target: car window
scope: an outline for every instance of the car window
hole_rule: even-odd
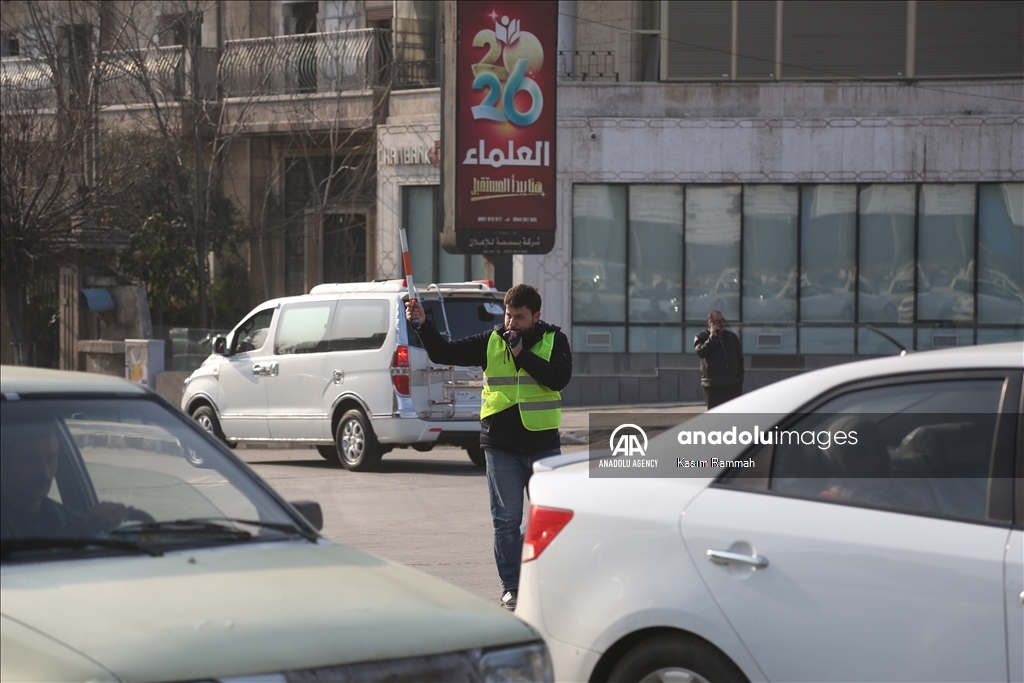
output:
[[[272,321],[275,308],[271,308],[257,312],[237,327],[231,353],[240,353],[261,349],[266,342],[268,330]]]
[[[974,520],[985,519],[988,507],[988,482],[1003,384],[1002,379],[983,380],[920,382],[866,389],[842,395],[778,430],[774,446],[769,489],[778,493]]]
[[[480,299],[446,298],[443,311],[440,303],[435,298],[422,301],[426,316],[443,335],[450,331],[450,338],[454,340],[492,330],[504,323],[504,307],[500,300],[490,298]],[[421,343],[418,336],[410,324],[408,328],[409,346],[421,347]]]
[[[381,348],[388,335],[391,304],[386,300],[338,300],[329,340],[329,350],[334,351],[369,350]]]
[[[274,352],[278,355],[322,352],[327,350],[327,328],[334,301],[294,304],[283,307],[275,341]]]
[[[1,475],[0,500],[4,559],[24,560],[42,554],[70,558],[117,550],[44,542],[48,539],[78,539],[87,538],[142,543],[149,547],[221,544],[250,539],[277,540],[296,536],[283,527],[294,527],[295,522],[267,490],[184,416],[154,400],[134,396],[130,398],[75,397],[64,399],[28,399],[0,402]],[[8,555],[10,541],[21,541],[20,552]],[[25,546],[25,539],[37,539],[32,546]]]

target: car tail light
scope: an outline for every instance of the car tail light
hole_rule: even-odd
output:
[[[532,506],[530,511],[527,529],[523,542],[522,561],[526,562],[538,558],[544,550],[573,517],[573,512],[569,510]]]
[[[410,374],[409,351],[407,346],[401,345],[396,348],[391,365],[391,372],[393,384],[396,391],[400,394],[408,396],[410,393]]]

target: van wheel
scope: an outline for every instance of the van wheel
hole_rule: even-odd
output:
[[[337,448],[342,466],[351,471],[372,471],[377,467],[383,454],[383,450],[378,443],[363,412],[358,409],[351,409],[344,414],[338,424],[335,437]]]
[[[465,448],[469,457],[473,464],[484,469],[486,466],[486,460],[483,448],[478,444],[474,444],[472,445],[467,445]]]
[[[680,634],[661,634],[643,640],[625,653],[608,676],[609,683],[667,683],[677,681],[686,681],[690,683],[713,683],[729,681],[747,681],[746,677],[724,653],[705,641]]]
[[[333,463],[337,462],[339,458],[337,446],[335,445],[317,445],[316,448],[320,456],[327,461]]]
[[[226,442],[225,438],[214,410],[209,406],[205,405],[201,405],[191,413],[192,418],[196,421],[203,430],[221,440]]]

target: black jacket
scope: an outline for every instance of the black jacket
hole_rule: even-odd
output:
[[[530,337],[523,340],[523,352],[513,359],[516,369],[523,369],[541,384],[555,391],[561,391],[571,379],[572,359],[568,340],[558,327],[539,321]],[[480,445],[512,453],[526,455],[560,448],[559,429],[530,431],[523,426],[517,405],[482,419]],[[416,329],[430,360],[436,363],[486,368],[488,343],[492,332],[481,333],[453,341],[445,340],[430,321],[426,321]],[[550,361],[545,361],[535,354],[524,352],[541,340],[543,334],[548,331],[556,332]]]
[[[703,387],[717,387],[738,384],[742,386],[744,375],[744,362],[739,339],[735,333],[725,330],[722,338],[713,336],[705,329],[694,337],[694,350],[701,359],[701,382]]]

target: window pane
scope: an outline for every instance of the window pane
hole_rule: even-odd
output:
[[[981,185],[979,189],[979,234],[978,313],[977,322],[1019,324],[1024,323],[1024,228],[1024,184],[1007,184]]]
[[[863,328],[858,331],[858,350],[859,354],[882,355],[899,355],[901,351],[899,347],[879,334]],[[913,349],[913,328],[879,327],[880,331],[893,338],[908,350]]]
[[[863,77],[893,78],[903,75],[905,60],[906,28],[906,3],[886,0],[834,0],[827,2],[812,0],[785,0],[783,13],[782,77],[820,80]]]
[[[814,187],[804,187],[802,194],[802,221],[801,254],[802,273],[800,293],[800,315],[802,321],[853,322],[854,316],[855,285],[853,280],[856,219],[856,187],[852,185],[822,185]],[[850,353],[852,353],[852,332],[850,338]]]
[[[328,321],[334,302],[324,302],[317,304],[303,304],[285,307],[282,311],[275,342],[275,354],[309,353],[327,350],[325,342]]]
[[[917,335],[916,349],[921,351],[954,348],[973,345],[974,332],[973,328],[965,329],[948,328],[941,325],[918,328]]]
[[[921,186],[919,214],[919,259],[917,320],[972,320],[974,288],[973,279],[975,206],[975,184],[938,184]]]
[[[977,330],[977,341],[978,345],[987,344],[1024,341],[1024,328],[1002,329],[986,329],[982,328]]]
[[[681,353],[683,349],[681,327],[641,327],[631,326],[629,330],[629,349],[631,353],[645,353],[649,352],[668,353]]]
[[[776,3],[759,0],[740,0],[737,5],[738,17],[738,55],[737,66],[739,79],[769,79],[775,77],[775,33]]]
[[[743,209],[743,322],[775,322],[795,320],[797,245],[798,192],[795,186],[744,186]]]
[[[331,351],[378,349],[383,345],[389,331],[390,303],[384,300],[368,300],[364,301],[340,301],[333,321],[329,347]]]
[[[906,318],[899,321],[909,323],[913,320],[913,288],[915,189],[914,185],[869,185],[860,192],[859,297],[859,321],[864,322],[895,322],[900,311],[906,309]],[[907,302],[902,310],[901,302]]]
[[[575,185],[573,196],[573,320],[583,322],[625,322],[626,267],[625,258],[626,220],[626,186]]]
[[[917,35],[916,76],[924,77],[1020,76],[1024,70],[1021,57],[1024,52],[1024,3],[995,0],[919,0],[917,4]]]
[[[424,285],[437,281],[433,267],[435,243],[435,200],[436,186],[403,186],[402,189],[405,224],[415,282]]]
[[[725,79],[729,78],[731,42],[731,3],[708,0],[692,0],[688,2],[668,2],[668,74],[670,79]]]
[[[824,327],[820,328],[809,328],[805,327],[800,329],[800,353],[807,354],[854,354],[854,329],[849,327],[837,328]]]
[[[596,353],[622,353],[626,351],[625,340],[625,327],[592,326],[575,324],[573,328],[572,349],[577,352]]]
[[[743,351],[749,354],[795,354],[797,350],[797,330],[792,327],[745,327],[742,331]]]
[[[739,270],[740,260],[741,190],[740,186],[718,187],[701,187],[691,186],[686,188],[686,224],[685,228],[686,280],[685,316],[687,320],[705,321],[711,310],[720,310],[728,321],[737,321],[739,317]]]
[[[1004,382],[1000,380],[928,382],[861,390],[840,397],[782,430],[775,447],[770,488],[778,492],[830,501],[845,501],[869,506],[935,513],[967,519],[986,519],[987,510],[987,487],[996,421]],[[815,434],[814,444],[792,442],[792,432]],[[843,433],[842,442],[834,437]]]
[[[629,207],[630,261],[629,279],[630,305],[629,313],[630,321],[664,322],[682,322],[682,254],[683,194],[682,187],[677,185],[642,185],[630,187]]]
[[[465,268],[466,264],[466,256],[461,254],[450,254],[438,245],[439,275],[436,282],[461,282],[466,280]]]

